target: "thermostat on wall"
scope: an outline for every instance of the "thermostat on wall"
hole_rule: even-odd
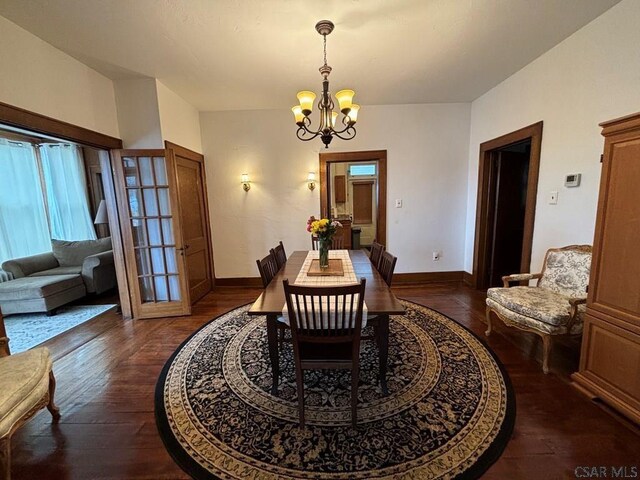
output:
[[[566,175],[565,182],[565,187],[577,187],[580,185],[581,175],[580,173],[573,173],[575,174],[570,174]]]

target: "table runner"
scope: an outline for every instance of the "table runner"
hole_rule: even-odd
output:
[[[329,250],[329,259],[341,259],[343,263],[344,276],[308,276],[307,273],[313,259],[319,259],[319,251],[309,251],[306,258],[293,285],[319,287],[340,286],[358,284],[359,280],[356,276],[349,254],[349,250]],[[322,311],[326,314],[329,310],[332,312],[336,309],[332,298],[328,306],[325,300],[322,306]],[[278,319],[289,326],[289,320],[286,302],[282,311],[282,316]],[[363,329],[367,323],[367,309],[366,302],[363,303],[362,324]],[[327,316],[323,314],[322,323],[323,327],[327,328]],[[319,304],[315,301],[315,307],[317,313],[319,310]],[[339,304],[338,313],[342,311]],[[347,296],[347,303],[351,299]],[[358,300],[356,295],[354,302]],[[332,318],[331,326],[334,326]]]

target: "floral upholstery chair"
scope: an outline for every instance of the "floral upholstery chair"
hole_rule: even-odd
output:
[[[502,277],[504,288],[491,288],[487,291],[486,308],[486,316],[488,327],[486,334],[491,335],[491,316],[492,312],[508,326],[512,326],[522,330],[535,333],[541,337],[543,342],[543,371],[547,374],[552,335],[581,334],[583,326],[582,317],[585,307],[591,260],[591,245],[572,245],[566,247],[548,250],[545,256],[542,272],[537,274],[524,273]],[[536,286],[518,286],[510,287],[510,282],[519,282],[538,279]]]
[[[8,348],[9,340],[6,335],[1,311],[0,313],[0,480],[10,480],[11,458],[11,452],[10,443],[12,434],[22,425],[42,408],[47,407],[53,418],[54,424],[60,417],[59,408],[54,404],[55,379],[52,369],[52,360],[48,349],[44,347],[34,348],[11,356]]]

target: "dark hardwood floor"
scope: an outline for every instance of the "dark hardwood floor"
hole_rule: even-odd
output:
[[[194,306],[193,316],[151,320],[123,321],[116,313],[110,312],[47,342],[55,358],[54,369],[58,382],[56,398],[63,417],[58,425],[52,426],[48,412],[42,411],[13,436],[13,480],[118,479],[189,479],[172,461],[156,431],[153,409],[154,388],[160,371],[167,359],[186,337],[213,317],[257,298],[261,290],[252,288],[219,287]],[[552,353],[551,374],[543,375],[539,361],[540,345],[532,337],[496,323],[496,329],[486,342],[497,354],[509,372],[517,397],[517,416],[514,434],[503,455],[483,477],[490,479],[537,479],[576,478],[575,469],[579,467],[605,467],[636,466],[640,463],[640,435],[637,428],[616,418],[602,407],[579,394],[569,383],[569,373],[576,370],[579,346],[577,341],[561,342]],[[451,317],[484,338],[484,295],[456,282],[393,288],[397,296],[425,305]]]

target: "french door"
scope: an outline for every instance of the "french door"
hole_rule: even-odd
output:
[[[134,318],[150,318],[185,315],[190,314],[190,299],[184,259],[184,249],[177,196],[176,170],[173,150],[113,150],[114,179],[132,311]]]

